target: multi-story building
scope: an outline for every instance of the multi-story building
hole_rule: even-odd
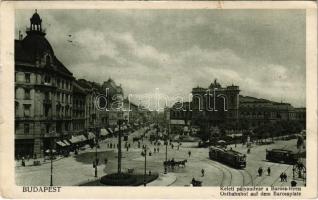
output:
[[[86,106],[86,99],[87,93],[85,89],[86,88],[81,87],[78,81],[74,81],[73,84],[73,114],[72,119],[73,131],[74,135],[86,134],[85,133],[85,131],[89,129],[86,126],[85,128],[86,123],[85,123],[87,119],[86,118],[86,114],[85,110]]]
[[[123,111],[119,109],[123,107],[124,93],[122,88],[121,85],[117,85],[113,79],[109,78],[108,80],[103,83],[101,87],[102,88],[101,90],[106,99],[106,109],[100,111],[100,118],[102,119],[103,123],[106,127],[110,127],[113,128],[117,126],[118,122],[118,120],[123,118]],[[129,119],[124,119],[127,120]]]
[[[55,144],[55,141],[66,138],[71,134],[72,100],[72,82],[74,78],[72,74],[58,59],[55,55],[53,49],[48,41],[45,37],[46,34],[42,26],[42,20],[36,11],[30,20],[30,26],[26,31],[26,37],[22,38],[22,35],[19,35],[19,39],[15,41],[15,151],[16,155],[42,156],[43,152]]]
[[[238,122],[239,95],[240,90],[238,86],[230,85],[232,86],[222,87],[215,79],[214,82],[210,84],[209,88],[200,88],[202,87],[193,88],[192,92],[193,98],[191,104],[191,108],[192,114],[191,121],[193,126],[201,127],[199,128],[202,130],[208,131],[212,128],[221,124],[226,123],[230,123],[234,124]]]
[[[280,103],[268,100],[239,95],[240,90],[238,86],[228,86],[223,88],[216,80],[207,88],[195,87],[192,91],[193,97],[192,102],[177,102],[165,113],[169,113],[169,122],[172,132],[180,133],[184,131],[184,127],[191,127],[206,132],[211,132],[217,127],[226,125],[230,129],[234,127],[237,128],[244,123],[249,128],[253,128],[267,123],[285,120],[286,121],[298,121],[305,129],[306,117],[306,108],[295,108],[288,103]]]
[[[102,122],[99,116],[99,112],[96,110],[98,109],[95,104],[96,102],[96,97],[101,93],[101,89],[99,84],[97,83],[88,81],[84,79],[80,79],[76,82],[85,90],[86,97],[85,95],[85,122],[84,129],[87,130],[93,130],[100,126],[102,126]]]
[[[240,104],[239,108],[240,112],[240,121],[248,122],[249,127],[255,127],[271,122],[275,122],[283,120],[288,121],[299,121],[304,128],[305,126],[306,117],[305,115],[306,111],[305,108],[294,108],[291,104],[287,103],[270,101],[271,100],[262,99],[246,96],[240,96]]]

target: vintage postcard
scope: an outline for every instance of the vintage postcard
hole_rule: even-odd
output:
[[[317,7],[315,2],[99,2],[1,2],[1,94],[0,187],[1,195],[6,198],[140,198],[197,199],[226,198],[317,198]]]

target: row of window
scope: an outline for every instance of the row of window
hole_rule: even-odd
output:
[[[71,81],[64,80],[64,79],[57,78],[56,81],[56,86],[59,88],[67,90],[71,90],[72,85]],[[44,78],[44,83],[47,84],[51,84],[55,85],[55,81],[53,81],[54,79],[49,75],[45,75]],[[25,72],[24,75],[24,82],[27,83],[31,83],[31,73],[27,72]],[[24,73],[22,72],[16,72],[15,75],[15,80],[16,82],[18,80],[17,75],[18,77],[18,73]],[[36,75],[36,79],[38,78]],[[42,81],[40,82],[43,82],[43,78]]]
[[[26,123],[24,123],[23,126],[23,133],[26,135],[30,134],[30,124]],[[46,124],[45,127],[45,131],[46,133],[50,133],[51,125],[52,124]],[[69,123],[65,123],[64,125],[65,131],[69,131],[70,129],[70,125]],[[56,131],[60,132],[62,131],[61,128],[61,124],[57,124],[57,126]],[[17,122],[15,125],[16,130],[17,129],[19,128],[19,124]],[[83,125],[82,127],[84,127]]]

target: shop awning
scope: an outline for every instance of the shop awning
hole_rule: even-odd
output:
[[[71,145],[70,144],[67,140],[63,140],[63,141],[66,145],[67,146]]]
[[[80,135],[78,136],[79,142],[82,142],[87,140],[85,136],[84,135]]]
[[[105,129],[100,129],[100,135],[103,136],[107,136],[108,134],[107,130]]]
[[[58,141],[56,142],[59,146],[64,147],[67,145],[61,141]]]
[[[94,139],[96,136],[95,137],[94,133],[90,132],[88,132],[88,140]]]
[[[79,140],[77,136],[72,136],[72,137],[69,141],[74,144],[79,142]]]

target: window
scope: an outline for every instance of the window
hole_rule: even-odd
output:
[[[30,73],[25,73],[25,81],[26,83],[30,83]]]
[[[48,101],[50,100],[50,96],[49,92],[45,92],[45,100]]]
[[[58,91],[57,94],[56,98],[59,103],[60,100],[60,93]]]
[[[17,116],[19,112],[18,113],[19,107],[19,103],[17,102],[15,102],[15,116]]]
[[[46,124],[46,133],[49,133],[50,131],[50,124]]]
[[[24,117],[30,117],[30,109],[31,105],[29,104],[24,104]]]
[[[60,87],[60,79],[57,79],[57,86]]]
[[[56,113],[59,118],[60,115],[60,105],[56,105]]]
[[[48,54],[46,57],[46,65],[49,66],[50,66],[51,60],[51,58]]]
[[[45,76],[45,80],[44,78],[45,83],[50,83],[51,81],[51,80],[50,76]]]
[[[68,131],[69,130],[68,123],[65,123],[65,130]]]
[[[30,128],[29,124],[24,124],[24,134],[29,134],[30,132]]]
[[[30,97],[30,89],[25,89],[24,92],[25,90],[25,94],[24,99],[28,100],[32,99]]]

